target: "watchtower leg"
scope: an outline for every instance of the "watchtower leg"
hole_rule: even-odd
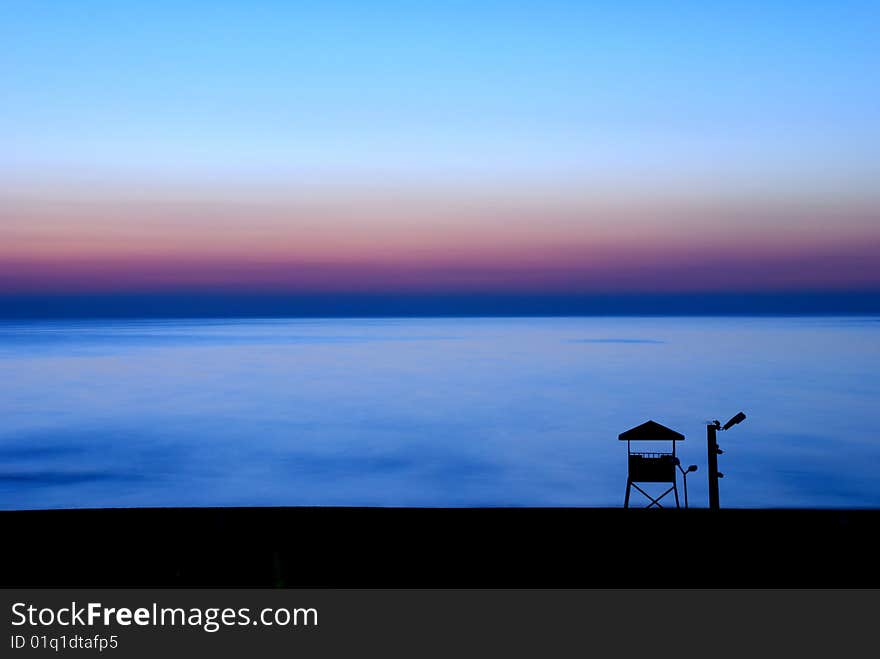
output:
[[[676,508],[680,508],[679,496],[677,488],[677,483],[673,483],[673,490],[676,504]]]
[[[624,508],[628,508],[629,507],[629,503],[630,493],[632,482],[628,478],[627,483],[625,497]]]

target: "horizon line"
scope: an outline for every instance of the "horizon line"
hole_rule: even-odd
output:
[[[880,290],[856,291],[751,291],[652,293],[526,294],[488,292],[413,294],[350,293],[327,295],[318,294],[230,293],[201,291],[139,293],[82,293],[0,294],[0,320],[150,318],[334,318],[479,317],[712,316],[844,316],[880,314]]]

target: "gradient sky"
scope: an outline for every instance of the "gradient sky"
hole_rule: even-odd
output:
[[[0,295],[203,291],[245,293],[570,293],[858,290],[880,290],[880,48],[880,10],[874,2],[349,2],[52,2],[7,0],[0,10]]]

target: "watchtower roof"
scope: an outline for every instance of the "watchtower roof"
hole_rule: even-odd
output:
[[[619,440],[626,441],[682,441],[686,438],[684,435],[675,431],[652,420],[649,420],[642,424],[626,431],[619,435]]]

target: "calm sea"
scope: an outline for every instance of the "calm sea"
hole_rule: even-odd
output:
[[[411,506],[621,506],[626,474],[625,445],[617,440],[618,433],[651,418],[687,435],[679,450],[684,462],[700,467],[688,480],[691,506],[706,506],[706,421],[746,411],[748,420],[720,436],[721,503],[730,507],[880,507],[880,318],[623,318],[467,319],[149,321],[41,322],[0,324],[0,509],[154,506],[332,505]]]

